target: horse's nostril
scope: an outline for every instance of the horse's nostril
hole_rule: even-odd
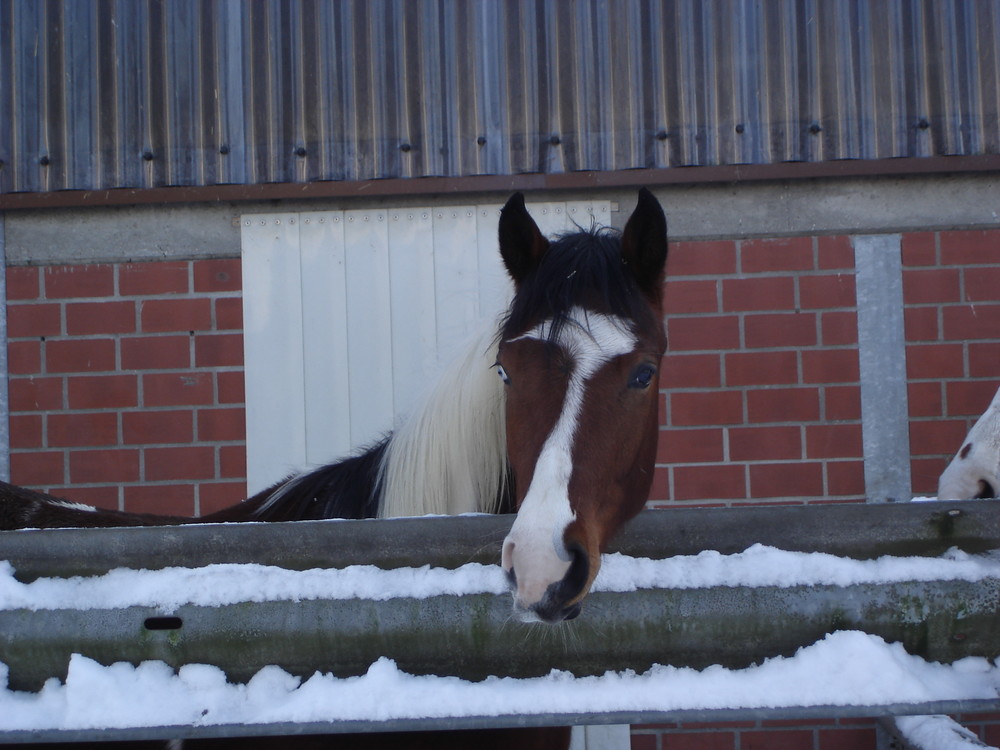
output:
[[[979,492],[975,495],[974,499],[991,499],[997,497],[997,489],[993,487],[990,483],[985,480],[980,480],[978,484],[979,488]]]
[[[574,599],[582,592],[588,581],[590,562],[585,549],[579,543],[573,543],[566,547],[571,556],[570,566],[559,585],[559,596],[562,601],[568,601]]]

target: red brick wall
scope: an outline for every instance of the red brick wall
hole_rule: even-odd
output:
[[[11,424],[11,481],[98,506],[137,511],[194,515],[240,500],[245,494],[245,432],[243,378],[241,273],[238,259],[8,268],[7,272]]]
[[[680,242],[670,248],[666,297],[669,348],[663,364],[663,426],[652,499],[657,505],[762,502],[809,502],[858,500],[864,497],[853,251],[848,237],[828,236],[736,241]]]
[[[957,451],[972,422],[985,410],[1000,384],[1000,230],[904,234],[902,246],[905,317],[913,487],[916,494],[935,495],[937,479],[945,464],[940,456],[950,457]]]

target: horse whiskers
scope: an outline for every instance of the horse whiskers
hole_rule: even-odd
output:
[[[525,623],[516,619],[512,610],[503,623],[502,629],[506,629],[510,624],[518,628],[518,634],[523,645],[531,644],[533,648],[540,644],[544,646],[549,645],[559,646],[561,650],[566,651],[579,645],[580,639],[575,621],[564,621],[553,624],[538,622]]]
[[[508,628],[514,625],[521,625],[521,623],[517,622],[514,617],[513,609],[509,609],[507,616],[503,620],[500,625],[500,632],[503,633],[508,630]]]
[[[494,563],[498,561],[498,549],[502,541],[502,539],[491,539],[482,543],[470,556],[469,562],[486,557],[491,558]]]

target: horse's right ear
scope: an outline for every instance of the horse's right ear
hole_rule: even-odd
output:
[[[498,228],[500,253],[509,275],[516,284],[520,284],[524,279],[538,264],[549,246],[548,240],[543,236],[526,208],[523,195],[519,192],[511,196],[501,211]]]

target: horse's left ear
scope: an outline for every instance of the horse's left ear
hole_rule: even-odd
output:
[[[637,206],[625,225],[622,237],[622,260],[631,270],[643,293],[652,301],[657,304],[661,303],[667,253],[667,225],[664,213],[657,199],[647,188],[640,188]]]

